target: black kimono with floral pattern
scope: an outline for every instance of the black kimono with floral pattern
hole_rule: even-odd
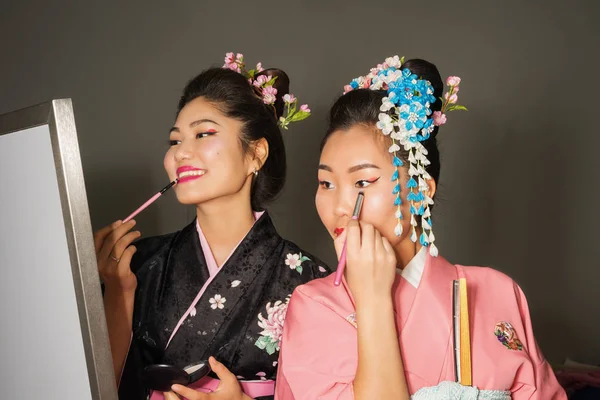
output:
[[[133,317],[133,338],[119,387],[119,398],[125,400],[146,399],[149,392],[144,386],[141,373],[146,364],[165,363],[183,367],[212,356],[224,364],[235,375],[244,380],[276,379],[281,329],[290,295],[296,287],[313,279],[326,276],[331,272],[323,263],[294,244],[279,236],[268,214],[264,213],[255,223],[253,227],[213,279],[193,309],[188,310],[204,284],[210,277],[199,239],[195,221],[177,233],[143,239],[136,243],[137,251],[130,265],[138,280]],[[187,311],[187,316],[167,347],[169,339],[179,321]]]

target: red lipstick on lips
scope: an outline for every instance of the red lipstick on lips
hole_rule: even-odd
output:
[[[201,169],[190,166],[183,166],[179,168],[176,171],[178,178],[178,182],[179,184],[200,178],[205,174],[193,174],[181,176],[182,173],[193,171],[204,171]]]
[[[334,230],[334,235],[337,237],[343,233],[344,229],[343,227],[339,227]]]

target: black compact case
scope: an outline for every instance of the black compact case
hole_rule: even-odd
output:
[[[171,391],[171,385],[178,384],[185,386],[189,385],[208,375],[211,371],[208,361],[202,361],[197,363],[181,368],[175,366],[163,364],[156,364],[150,365],[144,368],[143,375],[145,383],[150,389],[165,392]]]

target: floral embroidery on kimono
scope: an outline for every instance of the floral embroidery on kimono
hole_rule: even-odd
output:
[[[310,259],[309,257],[303,256],[301,252],[296,254],[289,253],[286,257],[285,264],[291,268],[289,269],[295,270],[299,273],[302,274],[303,269],[302,264],[305,261],[309,261]]]
[[[267,318],[263,317],[262,313],[259,313],[258,318],[258,324],[263,330],[260,337],[255,344],[258,348],[265,350],[270,355],[271,355],[280,350],[284,322],[291,295],[288,295],[284,302],[280,300],[276,301],[272,306],[270,302],[266,304]]]
[[[356,315],[356,313],[352,313],[345,318],[346,320],[347,321],[356,328],[357,328]]]
[[[224,307],[224,303],[226,302],[226,298],[221,296],[220,294],[216,294],[214,297],[209,299],[210,304],[212,309],[223,309]]]
[[[499,341],[506,347],[511,350],[515,350],[522,351],[523,347],[521,341],[517,337],[515,330],[509,322],[504,321],[496,324],[495,328],[494,333]]]
[[[255,375],[257,376],[261,379],[259,380],[266,380],[266,373],[264,372],[259,372]]]

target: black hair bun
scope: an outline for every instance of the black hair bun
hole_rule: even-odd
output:
[[[442,97],[444,85],[440,74],[435,64],[434,64],[422,59],[411,59],[406,61],[402,64],[402,68],[408,68],[413,73],[417,75],[420,79],[424,79],[430,82],[434,90],[434,97],[436,98],[436,102],[430,106],[432,111],[437,111],[441,110],[442,103],[440,99]]]
[[[432,112],[439,111],[441,110],[442,104],[441,98],[443,93],[444,85],[440,74],[435,64],[422,59],[411,59],[406,61],[402,64],[402,68],[408,68],[413,73],[417,75],[420,79],[424,79],[430,82],[434,90],[434,96],[436,99],[435,103],[431,104],[430,108]],[[437,125],[431,133],[431,140],[436,138],[439,128]]]

